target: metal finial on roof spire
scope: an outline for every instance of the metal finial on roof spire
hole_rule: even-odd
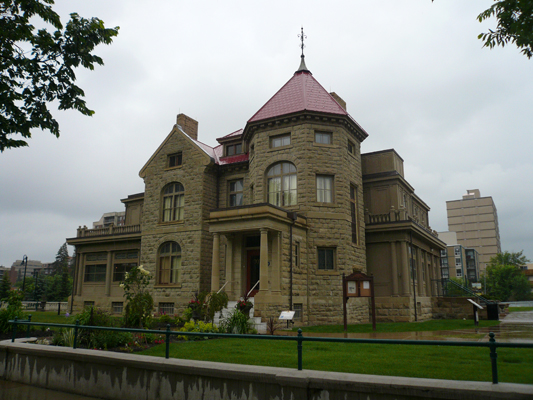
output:
[[[307,37],[304,33],[303,29],[303,25],[301,29],[301,34],[297,35],[301,40],[301,44],[300,46],[302,51],[301,56],[301,62],[299,68],[296,72],[310,72],[307,68],[305,62],[304,47],[305,49],[304,41]]]

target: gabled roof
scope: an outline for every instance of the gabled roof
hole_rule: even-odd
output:
[[[345,116],[349,116],[346,110],[342,108],[339,104],[318,82],[309,71],[303,70],[298,70],[288,82],[257,112],[250,118],[249,123],[276,117],[302,111],[311,111],[320,112]]]

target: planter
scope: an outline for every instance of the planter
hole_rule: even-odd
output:
[[[248,317],[250,316],[250,311],[253,307],[253,305],[247,305],[243,307],[241,307],[240,306],[239,311]]]

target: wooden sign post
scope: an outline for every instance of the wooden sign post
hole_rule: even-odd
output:
[[[347,302],[350,297],[370,297],[371,299],[372,318],[373,330],[376,331],[376,321],[375,304],[374,285],[373,276],[369,276],[361,272],[355,272],[346,277],[343,273],[343,279],[342,283],[343,289],[343,303],[344,325],[344,331],[347,332]]]

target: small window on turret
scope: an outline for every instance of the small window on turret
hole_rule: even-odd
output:
[[[353,143],[350,141],[348,141],[348,146],[347,148],[349,153],[353,155],[355,155],[355,147],[354,143]]]
[[[328,132],[315,132],[315,142],[319,144],[332,144],[332,133]]]

